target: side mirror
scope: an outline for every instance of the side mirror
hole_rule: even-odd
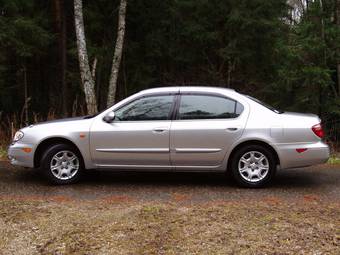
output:
[[[115,113],[112,111],[110,112],[106,115],[104,116],[103,121],[107,122],[108,123],[112,123],[114,121],[115,117]]]

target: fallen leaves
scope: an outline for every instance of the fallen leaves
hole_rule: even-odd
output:
[[[340,203],[305,203],[281,201],[274,197],[269,197],[263,200],[250,203],[238,202],[199,203],[186,205],[180,203],[187,198],[181,196],[166,203],[156,202],[144,202],[132,200],[127,197],[118,197],[114,196],[105,200],[87,201],[74,201],[62,198],[47,201],[41,200],[0,200],[0,249],[3,254],[9,254],[19,250],[19,254],[196,254],[204,253],[209,254],[326,254],[340,254]]]

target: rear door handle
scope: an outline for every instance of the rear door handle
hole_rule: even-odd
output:
[[[238,130],[239,129],[235,127],[231,127],[226,129],[229,131],[232,131],[233,132]]]

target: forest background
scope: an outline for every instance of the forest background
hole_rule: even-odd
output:
[[[123,0],[0,0],[0,147],[9,144],[13,131],[27,124],[55,118],[84,115],[88,113],[87,102],[79,67],[74,7],[77,2],[82,4],[88,63],[93,81],[93,95],[96,100],[95,110],[102,111],[110,103],[116,102],[140,90],[151,87],[195,85],[230,87],[242,93],[249,94],[285,111],[313,112],[320,116],[326,129],[328,142],[334,151],[339,145],[340,129],[340,0],[154,0],[127,0],[123,43],[114,96],[108,101],[114,58],[120,30],[119,17]]]

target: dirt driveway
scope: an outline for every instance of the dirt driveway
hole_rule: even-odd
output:
[[[254,190],[239,188],[219,174],[175,173],[132,173],[88,172],[81,183],[70,186],[50,186],[34,171],[11,167],[7,162],[0,162],[0,254],[340,254],[340,165],[324,165],[310,168],[286,170],[278,173],[276,180],[270,188]]]

